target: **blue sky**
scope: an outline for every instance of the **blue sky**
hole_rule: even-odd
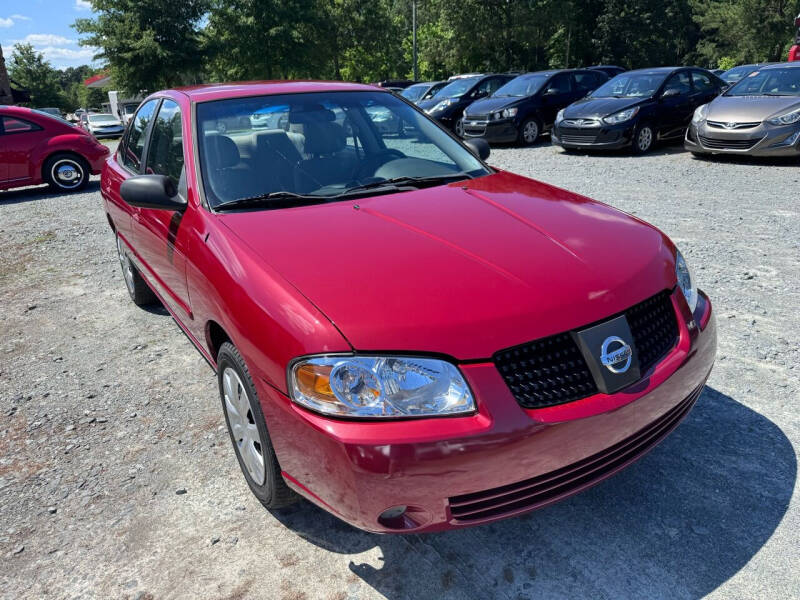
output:
[[[43,53],[48,61],[56,68],[63,68],[85,64],[92,64],[92,57],[96,50],[78,45],[78,34],[71,26],[75,19],[92,15],[90,3],[86,0],[0,0],[0,43],[7,61],[10,57],[14,44],[20,42],[32,44],[36,50]]]

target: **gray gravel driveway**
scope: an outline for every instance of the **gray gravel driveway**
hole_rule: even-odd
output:
[[[357,531],[307,503],[271,515],[250,495],[229,445],[212,372],[164,310],[140,311],[127,297],[95,180],[84,194],[50,195],[43,187],[0,193],[0,555],[0,596],[7,598],[262,598],[283,600],[616,598],[800,598],[800,514],[797,491],[797,450],[800,437],[800,170],[797,163],[693,159],[679,148],[665,148],[647,156],[563,154],[545,143],[529,149],[494,149],[491,163],[599,199],[654,223],[678,242],[702,287],[711,295],[719,322],[719,356],[705,392],[686,421],[655,450],[624,472],[576,497],[525,516],[474,529],[432,535],[378,536]]]

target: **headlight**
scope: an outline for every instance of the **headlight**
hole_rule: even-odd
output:
[[[678,284],[684,295],[691,311],[693,313],[696,307],[698,298],[697,290],[690,270],[680,251],[677,251],[676,260],[676,275]]]
[[[490,113],[490,120],[499,120],[501,117],[502,119],[502,113],[500,112]]]
[[[695,124],[698,124],[705,120],[708,108],[708,103],[700,106],[695,110],[691,121]]]
[[[437,112],[445,109],[453,104],[453,100],[449,99],[445,99],[436,104],[433,108],[431,108],[429,112]]]
[[[768,119],[767,122],[773,125],[779,126],[784,125],[788,125],[796,123],[800,120],[800,110],[796,110],[791,112],[775,117]]]
[[[366,418],[390,418],[449,415],[469,413],[475,410],[474,399],[460,371],[452,364],[438,359],[394,356],[320,356],[298,361],[291,367],[289,378],[289,390],[293,401],[308,408],[329,415]]]
[[[639,107],[634,107],[616,113],[609,116],[603,118],[603,121],[609,124],[615,124],[624,122],[629,120],[633,118],[639,111]]]
[[[502,116],[505,118],[510,118],[515,117],[518,111],[518,108],[514,107],[513,108],[509,108],[502,111]]]
[[[562,109],[558,111],[555,121],[558,122],[562,121],[564,119],[564,115],[565,109]]]

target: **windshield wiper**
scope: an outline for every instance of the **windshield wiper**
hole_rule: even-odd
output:
[[[317,195],[307,195],[299,194],[287,191],[279,191],[270,193],[235,199],[227,201],[213,207],[217,211],[222,211],[243,208],[265,207],[266,208],[284,208],[292,206],[301,206],[322,203],[329,197]]]
[[[418,188],[426,187],[463,179],[472,179],[473,176],[463,172],[442,175],[422,177],[416,177],[406,176],[387,179],[368,183],[352,187],[330,198],[340,198],[370,190],[385,188],[389,191],[396,191],[400,189],[404,186],[410,186]]]

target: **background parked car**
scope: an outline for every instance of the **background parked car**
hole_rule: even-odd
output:
[[[589,148],[611,149],[632,146],[636,153],[648,152],[656,141],[682,139],[695,108],[710,101],[726,87],[724,82],[706,70],[694,67],[662,67],[625,72],[610,80],[585,98],[574,103],[559,113],[553,131],[552,142],[566,149]]]
[[[98,142],[89,134],[61,119],[32,109],[0,105],[0,190],[48,182],[52,188],[62,191],[73,191],[86,187],[90,174],[99,174],[109,152],[108,148]]]
[[[626,69],[622,67],[614,65],[596,65],[587,67],[587,69],[600,71],[606,74],[610,78],[611,78],[626,71]]]
[[[124,131],[124,126],[120,120],[112,114],[106,113],[89,113],[81,116],[81,127],[99,139],[102,138],[111,138],[120,137]]]
[[[482,137],[491,142],[516,142],[533,145],[541,133],[550,129],[559,111],[596,88],[608,80],[608,76],[598,70],[577,70],[543,71],[521,75],[508,82],[489,97],[472,103],[464,112],[463,133],[464,138]]]
[[[750,64],[740,65],[723,72],[720,76],[727,84],[731,85],[736,83],[754,71],[755,71],[768,64],[774,64],[772,63],[756,63],[754,64]]]
[[[64,114],[59,108],[51,107],[47,107],[45,108],[40,108],[34,109],[60,118],[64,118]]]
[[[415,84],[406,88],[399,94],[408,100],[417,104],[422,101],[432,98],[438,91],[448,83],[447,81],[429,81]]]
[[[696,110],[684,142],[685,148],[696,155],[713,153],[742,154],[762,156],[798,156],[800,150],[800,63],[792,62],[765,66],[745,77],[724,93]]]
[[[419,106],[427,113],[446,127],[452,130],[459,136],[463,136],[463,126],[461,117],[465,108],[475,101],[488,96],[495,92],[506,83],[515,77],[515,75],[503,74],[490,74],[463,77],[459,77],[451,81],[445,86],[430,100],[419,102]]]

